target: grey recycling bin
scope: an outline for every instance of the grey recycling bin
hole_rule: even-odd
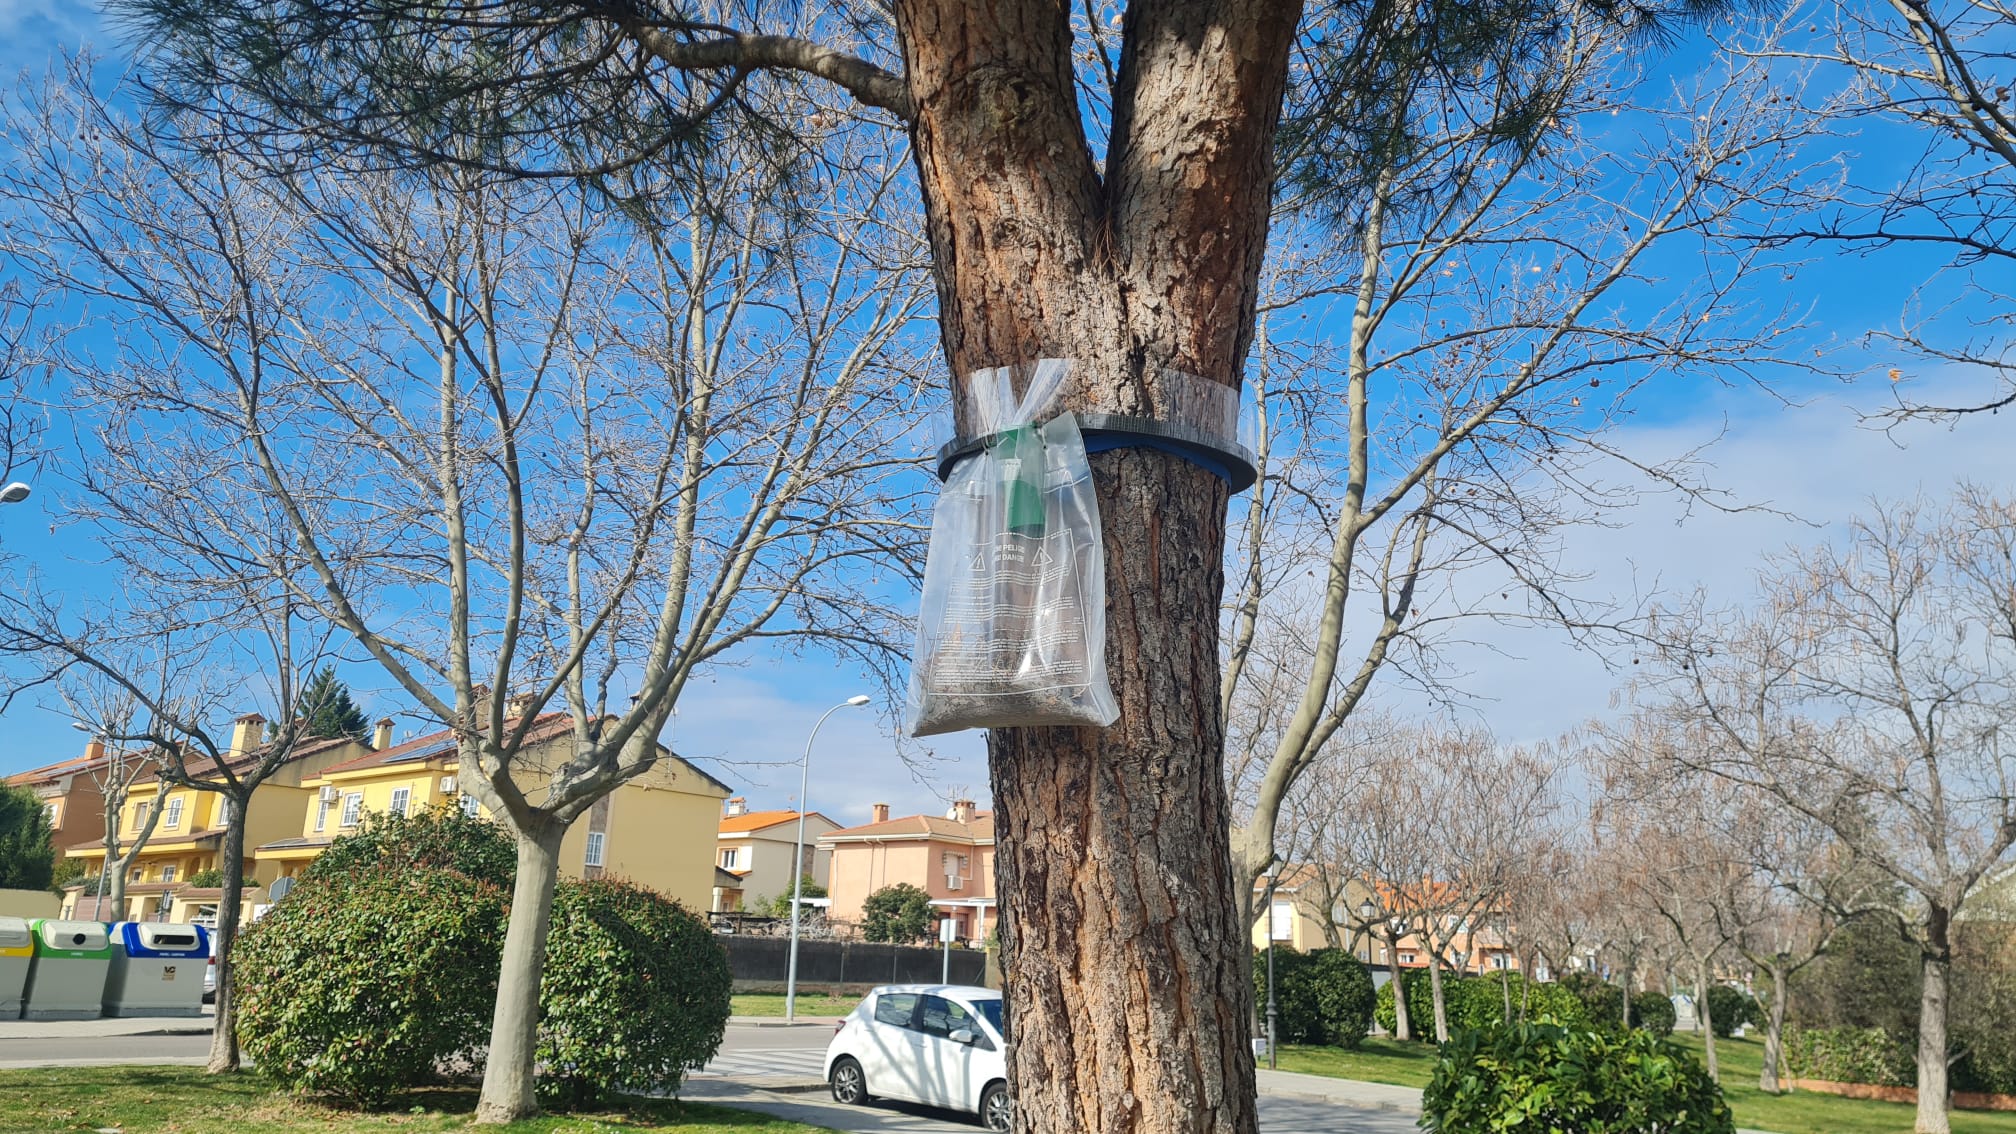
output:
[[[106,925],[99,922],[39,919],[30,922],[33,956],[26,987],[23,1018],[33,1020],[95,1019],[102,1015],[104,985],[107,977],[112,949]]]
[[[103,993],[104,1015],[112,1017],[151,1017],[200,1016],[209,951],[208,934],[201,926],[143,922],[122,922],[112,926],[109,970]]]
[[[31,929],[27,920],[18,917],[0,916],[0,1019],[18,1019],[22,1011],[23,994],[33,954]]]

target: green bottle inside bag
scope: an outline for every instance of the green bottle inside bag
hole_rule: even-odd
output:
[[[1044,446],[1037,428],[1032,425],[1023,425],[1002,432],[990,448],[1001,477],[1004,522],[1007,530],[1015,534],[1041,537],[1045,530],[1045,507],[1043,495],[1045,476]]]

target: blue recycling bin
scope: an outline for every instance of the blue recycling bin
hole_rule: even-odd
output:
[[[202,1015],[202,1000],[211,939],[202,926],[146,922],[122,922],[111,927],[112,956],[103,999],[104,1015],[112,1017],[190,1017]]]

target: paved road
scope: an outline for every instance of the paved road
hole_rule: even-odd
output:
[[[763,1090],[764,1086],[804,1084],[820,1075],[824,1050],[833,1033],[831,1024],[782,1027],[747,1023],[730,1023],[720,1055],[690,1081],[685,1097],[747,1108],[815,1125],[865,1134],[972,1134],[979,1129],[970,1116],[907,1104],[882,1102],[872,1107],[845,1107],[831,1102],[823,1092]],[[0,1021],[0,1067],[115,1062],[201,1064],[208,1052],[208,1035],[134,1035],[81,1038],[10,1037]],[[1259,1099],[1262,1134],[1414,1134],[1417,1128],[1410,1114],[1348,1106],[1332,1102],[1273,1096]]]

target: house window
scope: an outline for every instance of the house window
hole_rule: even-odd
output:
[[[592,867],[601,867],[604,862],[604,855],[605,835],[600,832],[591,832],[587,835],[584,865]]]
[[[1273,940],[1293,940],[1294,904],[1289,901],[1276,901],[1271,906],[1270,933]]]
[[[318,798],[313,831],[320,832],[325,831],[327,815],[334,805],[334,799],[329,797]]]
[[[963,890],[963,882],[967,879],[968,856],[947,852],[942,855],[942,863],[947,890]]]
[[[176,879],[178,868],[174,865],[168,865],[163,867],[160,881],[164,883],[173,883]]]
[[[1416,955],[1412,952],[1404,952],[1400,954],[1400,963],[1404,965],[1415,963],[1415,959]]]
[[[53,829],[60,828],[60,808],[57,802],[51,801],[44,806],[48,825]]]
[[[1506,968],[1506,957],[1502,954],[1494,954],[1491,959],[1491,964],[1494,969],[1502,970]]]
[[[738,868],[739,858],[739,848],[725,848],[720,853],[720,865],[723,869],[734,870]]]
[[[144,875],[144,870],[135,866],[130,872],[129,877],[129,884],[137,884],[143,881]]]
[[[387,813],[404,817],[406,815],[410,799],[410,788],[400,787],[392,791]]]
[[[135,804],[132,828],[136,833],[145,827],[149,811],[149,804],[145,802]]]
[[[168,800],[162,815],[162,825],[169,830],[180,829],[184,800],[178,796]]]
[[[220,800],[219,813],[219,826],[228,827],[232,824],[236,809],[236,802],[228,797]]]
[[[473,795],[463,794],[460,799],[461,811],[470,818],[478,817],[481,805],[478,799]]]
[[[361,817],[362,793],[349,793],[344,796],[342,809],[339,819],[339,827],[355,827]]]

